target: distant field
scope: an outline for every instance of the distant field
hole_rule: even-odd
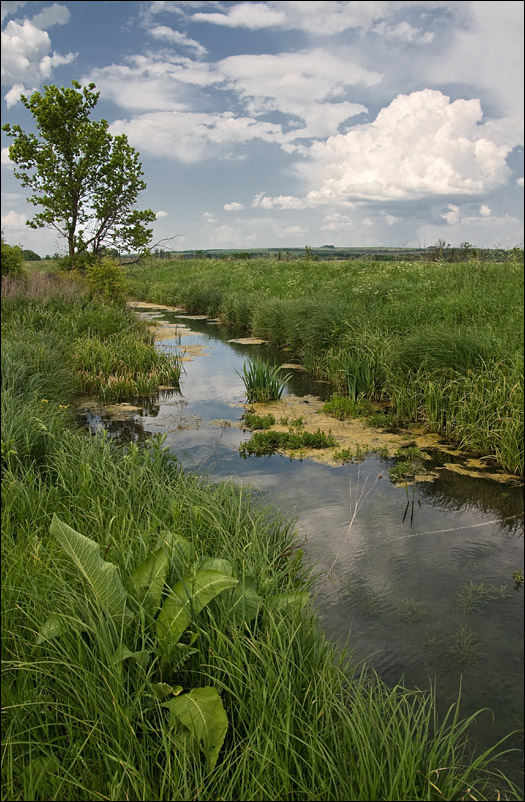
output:
[[[128,267],[131,295],[137,299],[185,307],[188,311],[220,317],[225,323],[244,327],[249,333],[290,349],[309,371],[332,382],[336,391],[387,401],[401,420],[424,422],[428,429],[445,435],[470,451],[492,459],[511,472],[523,473],[523,269],[517,255],[503,263],[477,259],[464,262],[380,261],[369,259],[323,261],[307,258],[284,261],[274,258],[152,260],[149,265]]]

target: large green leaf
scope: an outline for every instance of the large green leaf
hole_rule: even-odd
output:
[[[198,570],[193,577],[187,577],[176,584],[165,600],[157,620],[157,634],[161,654],[170,655],[173,648],[191,622],[193,614],[197,614],[214,598],[223,591],[234,587],[238,584],[238,580],[214,570]]]
[[[112,618],[131,617],[131,613],[126,607],[127,594],[121,582],[117,568],[114,564],[104,561],[100,554],[100,548],[95,542],[80,534],[63,522],[54,513],[50,531],[56,538],[90,586],[97,600]]]
[[[231,606],[228,616],[228,624],[240,624],[253,620],[256,616],[263,599],[256,591],[256,586],[254,578],[250,576],[246,576],[237,587],[232,590],[227,601]]]
[[[52,613],[43,624],[40,628],[38,634],[36,641],[36,644],[40,645],[46,641],[65,634],[70,633],[72,629],[71,622],[58,613]],[[79,630],[78,622],[75,622],[75,630]]]
[[[143,563],[135,570],[131,576],[131,581],[137,597],[138,601],[147,606],[159,607],[161,602],[162,594],[169,568],[169,556],[164,546],[149,555]]]
[[[171,557],[179,569],[184,570],[184,566],[192,559],[194,550],[192,543],[181,535],[171,531],[165,531],[160,536],[163,543]]]
[[[164,704],[171,712],[190,732],[197,742],[201,751],[205,754],[209,771],[214,769],[227,731],[228,721],[221,699],[216,689],[212,687],[194,688],[188,693],[169,700]]]

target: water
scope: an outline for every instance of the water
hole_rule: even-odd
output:
[[[523,728],[523,586],[517,590],[511,573],[523,569],[523,489],[483,479],[476,479],[443,470],[435,482],[420,482],[408,488],[392,486],[385,462],[370,456],[362,462],[334,468],[311,461],[294,461],[282,456],[240,458],[238,446],[251,435],[232,425],[241,419],[245,397],[243,381],[237,373],[250,356],[260,355],[284,363],[291,357],[264,345],[244,345],[226,342],[235,334],[216,325],[149,308],[143,315],[188,326],[181,335],[159,341],[160,349],[201,347],[201,353],[185,364],[180,391],[163,391],[125,421],[110,420],[103,412],[85,411],[92,430],[103,426],[119,438],[138,440],[159,432],[184,466],[217,481],[228,477],[263,491],[265,498],[295,520],[307,555],[318,575],[316,603],[325,632],[339,643],[348,641],[355,661],[365,660],[390,684],[403,678],[406,686],[427,689],[436,682],[439,707],[443,712],[455,700],[461,683],[463,716],[485,706],[492,711],[482,715],[473,729],[478,746],[488,746],[512,730]],[[297,372],[288,383],[285,394],[327,396],[327,386]],[[521,785],[522,757],[520,752],[509,757],[505,769]],[[479,599],[480,609],[468,610],[469,593],[488,593],[492,597]],[[510,744],[521,750],[521,737],[515,737]]]

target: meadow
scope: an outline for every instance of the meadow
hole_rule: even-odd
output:
[[[523,267],[518,252],[504,262],[471,261],[459,262],[382,262],[363,260],[321,262],[302,258],[284,263],[276,259],[224,260],[158,260],[128,269],[129,286],[133,297],[152,302],[183,306],[189,313],[205,313],[284,348],[312,374],[331,383],[335,392],[356,399],[382,400],[400,421],[421,423],[428,431],[440,433],[463,449],[518,475],[523,475]]]
[[[148,393],[157,385],[177,382],[181,364],[157,354],[150,335],[125,306],[91,297],[81,282],[38,274],[34,278],[4,281],[2,296],[2,586],[3,731],[2,798],[8,800],[157,800],[520,799],[519,791],[496,768],[505,742],[480,755],[470,752],[469,721],[462,719],[458,700],[445,719],[437,720],[434,693],[390,686],[334,648],[320,630],[309,596],[314,578],[305,570],[293,525],[248,492],[230,483],[211,484],[183,470],[158,437],[120,447],[103,433],[92,437],[76,427],[74,409],[86,394],[106,402]],[[295,265],[287,295],[265,293],[261,284],[272,279],[265,264],[251,278],[236,265],[193,266],[184,276],[174,264],[164,278],[153,271],[134,279],[133,296],[208,311],[233,321],[234,295],[225,286],[230,280],[240,309],[252,308],[243,325],[279,332],[275,312],[290,333],[278,341],[301,352],[321,368],[321,351],[312,347],[318,335],[333,360],[342,342],[351,343],[350,330],[329,311],[348,307],[335,290],[322,317],[320,300],[292,289],[302,267]],[[200,731],[188,708],[212,696],[209,732]],[[382,308],[356,291],[356,312]],[[221,576],[219,590],[197,596],[212,574]],[[514,344],[512,332],[496,333],[499,343]],[[293,327],[288,310],[303,311]],[[508,290],[509,311],[516,296]],[[407,286],[415,282],[407,270]]]

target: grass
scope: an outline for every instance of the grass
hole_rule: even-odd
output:
[[[517,260],[500,263],[476,260],[455,264],[411,262],[388,263],[369,260],[314,262],[304,259],[284,263],[277,260],[256,258],[247,260],[182,260],[153,264],[147,274],[137,268],[129,268],[130,290],[143,300],[184,305],[193,311],[220,316],[223,321],[245,327],[249,333],[290,349],[291,355],[319,379],[331,381],[335,392],[355,402],[360,396],[389,404],[388,416],[376,422],[391,427],[406,421],[417,423],[456,442],[464,450],[490,457],[509,472],[524,475],[523,370],[523,269]]]
[[[132,321],[122,309],[89,304],[89,324],[78,301],[18,299],[10,299],[3,321],[3,393],[6,405],[2,421],[3,522],[2,553],[2,701],[3,705],[2,798],[12,800],[219,800],[457,799],[469,794],[481,799],[519,799],[519,793],[496,768],[507,747],[501,743],[474,757],[468,743],[469,726],[483,714],[462,720],[458,701],[441,722],[437,719],[434,688],[422,692],[386,685],[376,674],[356,669],[323,635],[308,600],[315,579],[302,562],[293,525],[245,489],[230,483],[210,483],[182,470],[158,437],[123,448],[103,433],[92,437],[74,428],[70,413],[78,388],[78,376],[67,350],[76,337],[94,337],[98,319],[110,342],[116,325]],[[137,660],[114,660],[114,644],[120,633],[91,597],[79,575],[48,532],[53,514],[94,542],[125,578],[172,532],[189,540],[197,556],[230,561],[239,575],[251,578],[263,601],[258,617],[249,623],[234,627],[220,604],[208,606],[193,623],[195,651],[189,649],[170,681],[187,687],[212,686],[220,692],[229,726],[215,769],[210,772],[197,749],[170,720],[167,710],[151,690],[150,677]],[[36,637],[47,617],[57,609],[74,624],[71,635],[41,641]],[[29,320],[21,338],[14,321]],[[24,350],[23,340],[39,345]],[[86,630],[74,627],[82,619]]]
[[[262,416],[252,412],[248,412],[243,415],[242,421],[248,430],[268,430],[275,422],[275,417],[271,414]]]
[[[497,599],[505,598],[508,594],[508,588],[504,585],[497,587],[493,585],[488,585],[484,583],[475,583],[471,581],[457,593],[457,601],[458,605],[465,613],[469,613],[479,611],[491,601]]]
[[[268,363],[261,361],[255,361],[243,364],[243,371],[239,374],[244,383],[247,397],[249,403],[263,403],[280,399],[285,388],[287,381],[291,378],[291,374],[286,374],[284,377],[280,375],[281,366],[277,365],[270,366]]]

